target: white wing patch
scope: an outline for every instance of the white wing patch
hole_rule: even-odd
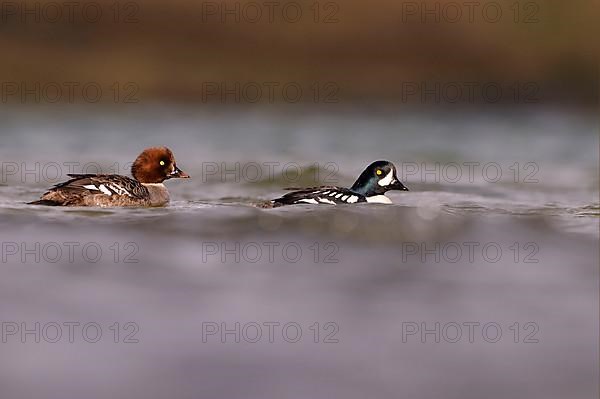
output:
[[[335,205],[337,204],[335,202],[330,200],[326,198],[318,198],[318,199],[320,203],[323,203]]]
[[[99,187],[100,191],[105,194],[109,196],[113,195],[112,194],[112,192],[103,184],[102,183]]]
[[[296,200],[294,203],[322,204],[327,204],[336,205],[341,202],[350,203],[354,203],[358,202],[360,197],[356,195],[349,194],[335,190],[318,190],[311,193],[315,197],[311,198],[304,198]]]
[[[302,202],[312,204],[318,204],[318,202],[314,199],[301,199],[296,202]]]
[[[113,185],[109,185],[110,190],[111,189],[118,195],[126,195],[130,197],[131,197],[131,194],[125,189],[119,186]]]
[[[113,193],[120,195],[126,195],[132,198],[132,195],[125,189],[117,185],[113,184],[108,184],[108,187],[103,184],[102,183],[99,187],[93,184],[85,185],[82,187],[92,191],[99,191],[108,196],[112,196]]]

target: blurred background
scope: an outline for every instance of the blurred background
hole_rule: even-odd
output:
[[[0,391],[2,398],[162,398],[433,398],[586,398],[598,396],[599,258],[598,14],[600,4],[588,1],[282,1],[0,1],[0,9],[0,345]],[[191,180],[167,181],[172,204],[162,209],[62,209],[26,205],[71,173],[129,173],[130,164],[144,147],[168,145]],[[283,194],[285,188],[333,184],[349,186],[369,163],[378,159],[392,160],[409,192],[390,192],[394,205],[265,208],[269,200]],[[297,323],[303,334],[297,341],[277,330],[271,342],[266,323]],[[489,322],[501,329],[500,336],[481,332]],[[280,249],[301,249],[297,258]],[[254,343],[254,322],[263,335]],[[71,340],[68,323],[79,323]],[[467,326],[479,323],[472,340]],[[80,329],[93,322],[89,335]]]
[[[0,71],[4,81],[29,82],[96,82],[107,89],[117,82],[134,82],[140,88],[136,96],[145,102],[205,103],[218,98],[202,92],[205,83],[296,82],[306,88],[320,82],[334,82],[339,88],[338,101],[363,103],[401,101],[403,82],[535,82],[539,87],[538,98],[546,103],[594,105],[597,98],[597,27],[594,23],[598,10],[598,3],[586,1],[489,2],[415,1],[376,1],[366,5],[358,1],[330,2],[297,1],[291,2],[220,1],[171,1],[117,2],[101,0],[64,6],[59,2],[31,1],[3,2],[0,46],[4,55]],[[505,96],[502,102],[511,102],[511,97]]]

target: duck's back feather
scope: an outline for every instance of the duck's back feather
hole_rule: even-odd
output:
[[[149,193],[148,189],[136,180],[125,176],[117,175],[75,174],[68,174],[72,179],[56,185],[43,195],[40,200],[32,202],[31,204],[42,205],[71,206],[128,206],[145,205],[145,202],[149,201]]]

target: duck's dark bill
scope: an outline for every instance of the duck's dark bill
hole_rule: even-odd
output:
[[[389,186],[387,187],[391,190],[395,190],[408,191],[410,190],[399,181],[395,181]]]
[[[181,170],[176,166],[175,167],[173,171],[169,176],[169,178],[190,178],[190,175],[189,175]]]

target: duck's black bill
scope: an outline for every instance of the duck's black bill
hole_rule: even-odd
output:
[[[190,176],[186,173],[181,170],[176,166],[175,166],[173,171],[169,176],[169,178],[190,178]]]
[[[390,190],[397,190],[404,191],[408,191],[410,190],[399,181],[396,181],[391,184],[391,185],[387,187]]]

